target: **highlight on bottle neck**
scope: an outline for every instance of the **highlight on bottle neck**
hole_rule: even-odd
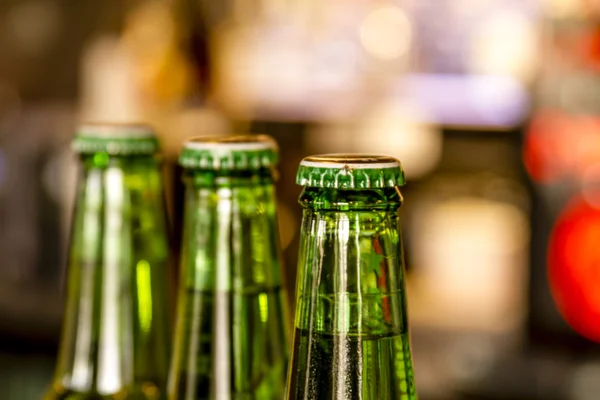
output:
[[[89,155],[99,153],[103,153],[109,156],[126,156],[155,155],[160,149],[159,142],[153,129],[147,125],[139,124],[121,124],[96,123],[92,124],[84,124],[79,127],[75,136],[72,142],[72,147],[75,152],[84,155]]]
[[[272,173],[278,161],[278,146],[274,139],[266,135],[234,135],[222,137],[197,137],[186,142],[180,155],[179,162],[184,169],[191,171],[200,171],[213,172],[223,175],[245,173],[256,173],[261,171]]]
[[[390,156],[365,154],[327,154],[306,157],[301,161],[296,178],[296,184],[306,187],[341,189],[363,189],[392,188],[404,185],[405,181],[403,169],[399,160]]]

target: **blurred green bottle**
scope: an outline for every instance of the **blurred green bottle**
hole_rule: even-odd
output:
[[[281,400],[284,394],[287,354],[286,310],[281,275],[281,252],[278,232],[274,180],[276,159],[278,155],[276,143],[269,136],[250,135],[195,139],[185,143],[180,159],[186,185],[184,204],[184,220],[177,322],[173,355],[169,378],[169,400]]]
[[[67,286],[67,298],[59,356],[52,387],[45,397],[46,400],[65,399],[81,400],[94,399],[165,399],[170,345],[167,297],[169,245],[159,159],[157,158],[158,142],[152,130],[143,126],[117,125],[90,125],[81,127],[73,142],[73,148],[79,154],[82,168],[72,225]]]
[[[404,183],[404,175],[398,160],[382,156],[342,155],[325,155],[305,158],[300,165],[297,176],[297,184],[304,186],[299,202],[304,209],[299,252],[294,339],[288,375],[287,400],[417,400],[414,380],[407,321],[402,240],[399,231],[398,210],[403,200],[398,188]]]

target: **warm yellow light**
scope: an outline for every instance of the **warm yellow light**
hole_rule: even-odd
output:
[[[521,322],[524,315],[524,300],[526,277],[526,253],[529,229],[525,212],[512,204],[476,197],[464,196],[436,202],[415,210],[415,223],[411,230],[413,241],[414,272],[420,295],[427,300],[427,309],[415,313],[415,318],[423,323],[441,326],[499,331],[513,329]]]
[[[405,12],[397,6],[383,6],[372,11],[367,15],[360,28],[360,39],[362,44],[369,54],[376,58],[386,60],[396,59],[406,53],[409,49],[412,36],[412,30],[410,22]]]
[[[532,79],[537,66],[539,45],[537,28],[531,19],[520,13],[512,11],[505,11],[496,13],[480,24],[471,44],[470,67],[473,73],[508,75],[526,81]]]

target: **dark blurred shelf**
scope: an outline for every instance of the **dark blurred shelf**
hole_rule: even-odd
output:
[[[569,400],[569,383],[574,365],[565,360],[560,360],[549,357],[539,356],[535,358],[516,358],[500,361],[479,386],[462,391],[465,400]]]
[[[51,382],[54,365],[54,358],[49,356],[37,355],[27,355],[7,353],[0,353],[0,398],[3,400],[39,400],[49,386]]]
[[[57,288],[23,287],[0,283],[0,351],[36,352],[50,354],[54,354],[59,334],[62,312],[62,302]]]

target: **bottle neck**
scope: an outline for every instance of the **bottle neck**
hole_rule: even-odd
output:
[[[145,384],[160,391],[164,390],[169,343],[168,331],[167,288],[168,238],[160,172],[157,159],[153,157],[111,157],[101,153],[82,156],[82,172],[79,182],[72,228],[68,269],[67,300],[60,351],[54,386],[64,390],[84,393],[93,392],[109,395],[126,390],[139,390]]]
[[[185,279],[185,287],[198,291],[220,292],[256,290],[262,291],[281,287],[280,263],[281,259],[277,221],[277,207],[273,177],[270,173],[251,173],[221,174],[217,172],[187,172],[184,177],[186,184],[182,262],[182,275]]]
[[[167,260],[169,252],[167,219],[163,185],[159,159],[153,155],[131,156],[108,156],[102,153],[81,156],[82,169],[78,185],[75,213],[72,226],[71,257],[76,263],[104,263],[108,260],[119,259],[119,268],[128,269],[130,253],[135,252],[140,258],[147,257],[158,260]]]
[[[178,312],[178,316],[170,374],[169,398],[174,400],[193,399],[279,399],[283,397],[287,359],[284,294],[282,288],[280,247],[277,227],[275,189],[270,175],[256,174],[221,175],[216,173],[188,172],[185,177],[186,185]]]
[[[398,334],[406,330],[406,320],[404,302],[403,251],[398,222],[398,209],[403,198],[395,188],[363,191],[306,188],[300,196],[300,202],[304,207],[300,244],[297,290],[298,304],[296,318],[296,328],[335,334]],[[361,307],[371,310],[367,313],[361,312]]]

